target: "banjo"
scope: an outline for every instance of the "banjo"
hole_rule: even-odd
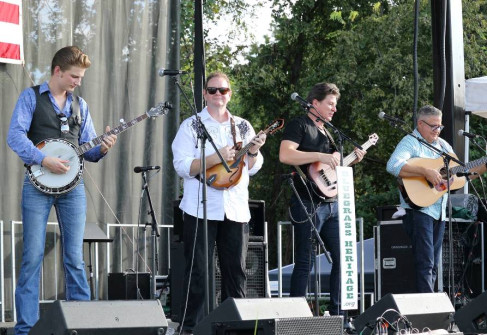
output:
[[[165,115],[171,107],[170,104],[161,102],[140,116],[127,123],[123,121],[119,126],[85,143],[78,147],[69,141],[62,139],[47,139],[37,144],[36,147],[47,156],[54,156],[65,160],[69,160],[70,169],[64,174],[55,174],[40,165],[26,165],[27,173],[31,183],[39,190],[47,194],[56,195],[60,195],[69,192],[79,184],[83,173],[84,165],[83,154],[102,143],[104,138],[109,135],[121,133],[138,123],[150,117],[154,118],[161,115]]]

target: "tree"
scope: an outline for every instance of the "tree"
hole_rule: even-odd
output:
[[[412,127],[413,91],[413,61],[412,57],[413,37],[414,3],[405,1],[386,2],[356,1],[320,1],[302,0],[293,2],[287,1],[276,1],[274,14],[275,24],[274,42],[263,45],[254,45],[247,56],[248,63],[233,67],[232,77],[236,79],[237,92],[233,111],[247,118],[258,128],[277,117],[283,117],[287,120],[304,112],[288,98],[293,91],[303,94],[315,83],[322,81],[334,82],[340,87],[342,95],[333,123],[354,139],[364,142],[370,133],[378,133],[380,138],[376,147],[370,149],[364,161],[354,168],[357,216],[364,217],[366,225],[366,237],[370,237],[372,228],[376,221],[375,210],[377,206],[399,203],[395,179],[385,171],[386,162],[403,134],[377,118],[381,110],[405,119]],[[251,196],[256,199],[265,199],[269,209],[266,214],[270,232],[275,231],[277,221],[287,219],[287,203],[291,191],[279,181],[279,175],[288,169],[278,162],[279,136],[269,138],[263,149],[266,164],[252,182]],[[468,60],[472,66],[467,71],[467,75],[485,71],[485,1],[471,2],[464,0],[465,40],[470,42]],[[419,68],[419,105],[433,102],[431,19],[429,1],[420,1],[418,50]],[[270,244],[274,244],[274,234],[270,233]],[[352,150],[348,144],[346,151]]]

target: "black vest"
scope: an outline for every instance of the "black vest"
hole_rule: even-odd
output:
[[[30,128],[27,134],[28,138],[36,145],[44,140],[51,138],[61,138],[73,143],[77,148],[79,143],[78,141],[80,134],[80,125],[75,119],[73,111],[68,121],[69,127],[69,132],[64,135],[61,131],[61,121],[57,115],[51,102],[47,91],[42,94],[39,93],[40,86],[35,86],[33,87],[36,97],[36,106],[31,123]],[[73,96],[73,100],[78,98]]]

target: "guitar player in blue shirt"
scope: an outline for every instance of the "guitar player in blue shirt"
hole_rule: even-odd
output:
[[[434,288],[441,255],[442,244],[445,227],[447,195],[447,186],[446,181],[440,171],[443,166],[443,160],[440,154],[420,142],[415,137],[406,135],[396,147],[387,164],[387,171],[400,179],[400,195],[401,207],[405,208],[406,213],[403,219],[403,225],[412,242],[415,270],[416,293],[423,293],[434,292]],[[417,116],[417,125],[413,132],[415,136],[424,140],[441,151],[453,155],[453,149],[445,140],[439,137],[441,131],[444,127],[442,123],[442,112],[433,106],[427,105],[419,109]],[[452,176],[451,189],[457,189],[463,186],[465,182],[465,177]],[[482,173],[486,171],[485,164],[474,167],[469,172]]]

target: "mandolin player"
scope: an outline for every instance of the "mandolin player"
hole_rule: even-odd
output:
[[[257,173],[263,165],[263,157],[259,150],[266,141],[266,133],[256,134],[250,123],[242,118],[231,114],[227,109],[227,105],[231,98],[232,92],[229,79],[225,73],[215,72],[206,77],[203,94],[207,106],[199,113],[199,117],[211,136],[222,157],[228,162],[234,161],[238,155],[236,147],[238,143],[250,148],[243,159],[241,176],[238,182],[223,189],[207,187],[208,259],[213,259],[214,244],[217,246],[222,278],[221,301],[224,301],[227,297],[242,298],[246,296],[246,281],[245,266],[249,233],[250,211],[248,205],[249,197],[248,193],[249,177]],[[182,122],[172,144],[173,162],[176,171],[184,182],[184,191],[180,206],[183,213],[183,230],[184,252],[186,264],[184,282],[185,296],[188,289],[188,298],[182,307],[185,318],[180,326],[182,334],[192,334],[194,328],[204,315],[205,286],[204,281],[205,267],[203,222],[202,187],[198,176],[205,172],[201,171],[202,162],[199,138],[200,129],[194,115]],[[207,170],[220,164],[219,158],[211,145],[206,145],[205,161]],[[225,170],[223,174],[228,174]]]

